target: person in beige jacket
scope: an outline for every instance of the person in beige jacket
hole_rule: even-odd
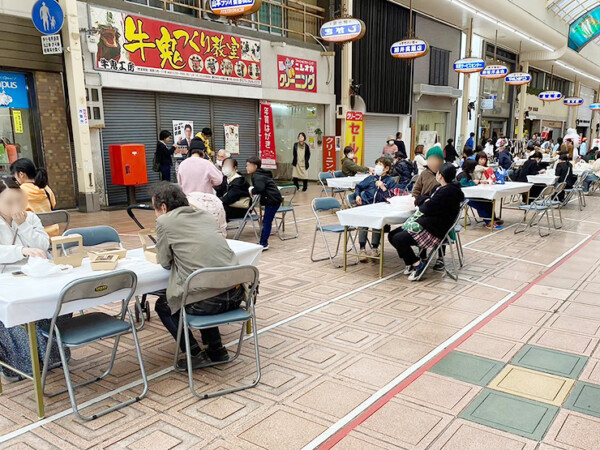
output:
[[[155,309],[163,324],[176,340],[179,322],[185,279],[197,269],[234,266],[238,264],[237,257],[221,233],[213,216],[208,212],[190,207],[187,198],[179,186],[166,182],[161,182],[153,188],[152,201],[156,215],[156,247],[159,263],[166,269],[171,271],[167,290],[154,293],[159,296]],[[210,289],[197,289],[188,298],[186,313],[190,315],[207,315],[218,314],[237,309],[245,297],[244,287],[240,285],[226,291]],[[200,368],[211,362],[223,362],[229,359],[228,351],[222,346],[220,331],[216,328],[201,330],[203,344],[208,345],[205,352],[190,332],[190,338],[193,369]],[[187,370],[186,358],[181,358],[177,364],[177,370]],[[181,351],[186,352],[183,337],[180,343]]]
[[[426,165],[424,171],[419,174],[412,191],[412,196],[415,198],[415,204],[420,197],[429,193],[439,184],[436,178],[436,174],[444,162],[444,155],[440,145],[436,143],[427,153]]]

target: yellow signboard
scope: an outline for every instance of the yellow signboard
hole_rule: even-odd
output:
[[[349,146],[353,148],[355,157],[354,159],[357,164],[362,165],[364,164],[364,118],[361,112],[348,111],[346,115],[345,144],[345,146]]]
[[[23,125],[21,111],[17,110],[13,110],[14,133],[19,134],[23,134],[24,130],[23,129]]]

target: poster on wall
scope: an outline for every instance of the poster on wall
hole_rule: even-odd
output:
[[[296,58],[280,55],[277,56],[278,74],[278,89],[317,93],[317,62],[315,61]]]
[[[229,154],[240,154],[239,141],[239,125],[235,124],[224,124],[225,149]]]
[[[426,153],[437,141],[438,137],[437,131],[420,131],[417,145],[423,145]]]
[[[323,172],[328,172],[336,170],[336,136],[323,136]]]
[[[0,107],[25,109],[29,107],[28,101],[27,84],[26,78],[24,74],[7,72],[0,72]]]
[[[355,157],[354,159],[357,164],[363,165],[364,153],[364,123],[363,112],[348,111],[346,115],[345,143],[344,147],[349,146],[353,148]]]
[[[181,25],[90,6],[91,25],[96,34],[99,42],[95,60],[95,69],[105,71],[185,78],[211,82],[220,82],[253,86],[261,86],[261,52],[260,41],[214,31]]]
[[[274,131],[272,105],[269,103],[261,103],[260,108],[261,113],[260,120],[261,125],[260,127],[261,131],[260,146],[260,154],[263,168],[272,169],[277,169],[276,160],[276,151]]]
[[[185,148],[187,153],[187,150],[190,146],[193,136],[193,121],[179,120],[172,120],[173,128],[173,136],[174,144],[179,148]]]

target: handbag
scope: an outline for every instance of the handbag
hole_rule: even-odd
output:
[[[230,205],[229,206],[233,208],[238,208],[245,209],[247,210],[250,206],[250,198],[248,197],[244,197],[246,198],[242,198],[235,202]]]
[[[424,215],[418,208],[404,223],[402,226],[402,229],[413,233],[420,233],[423,229],[422,225],[417,222],[418,219]]]

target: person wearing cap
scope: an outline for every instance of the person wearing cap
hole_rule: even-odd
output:
[[[444,162],[444,155],[439,142],[427,151],[426,165],[424,170],[419,176],[412,190],[412,194],[416,203],[421,196],[429,194],[433,189],[439,185],[439,184],[435,176]]]
[[[582,158],[583,157],[587,154],[588,148],[587,138],[584,137],[582,140],[582,143],[579,149],[579,154]]]
[[[204,158],[207,159],[211,159],[214,153],[211,148],[210,143],[212,136],[212,130],[207,127],[202,129],[203,130],[196,135],[197,138],[201,139],[205,147]]]
[[[390,158],[392,161],[395,155],[399,150],[397,146],[394,142],[394,137],[395,136],[391,135],[387,138],[386,144],[383,148],[382,156]]]
[[[178,182],[186,195],[196,192],[201,192],[209,194],[213,194],[216,187],[220,186],[223,182],[223,174],[209,161],[205,159],[205,152],[206,148],[202,139],[196,137],[191,140],[189,153],[189,157],[181,163],[177,174]]]

